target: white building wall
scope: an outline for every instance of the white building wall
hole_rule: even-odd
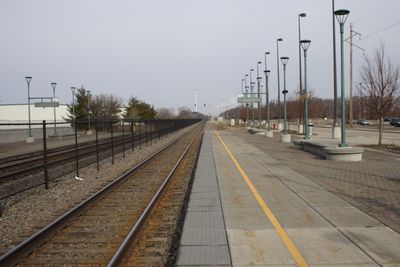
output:
[[[28,123],[28,104],[0,104],[0,123]],[[53,108],[39,108],[34,106],[32,103],[30,108],[31,116],[31,122],[41,122],[45,120],[49,122],[53,122],[54,118]],[[57,122],[65,122],[64,118],[68,116],[67,105],[61,103],[60,106],[56,108],[56,118]]]

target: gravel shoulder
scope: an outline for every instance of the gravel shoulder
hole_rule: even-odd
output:
[[[135,148],[135,151],[127,150],[125,154],[125,159],[122,158],[122,153],[115,156],[115,165],[111,164],[111,158],[105,159],[101,162],[100,172],[96,170],[96,163],[80,169],[80,177],[85,180],[76,180],[74,171],[60,178],[55,182],[51,183],[48,191],[43,188],[36,188],[25,193],[7,199],[3,206],[3,210],[0,220],[0,255],[4,253],[66,212],[99,190],[130,169],[139,162],[170,142],[180,137],[195,126],[190,126],[169,135],[169,137],[158,141],[147,147],[143,145],[141,150]]]

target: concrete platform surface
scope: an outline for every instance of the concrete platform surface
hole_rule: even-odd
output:
[[[400,266],[400,235],[391,229],[299,173],[284,163],[273,158],[266,150],[262,150],[240,138],[232,131],[215,131],[209,130],[205,135],[199,160],[178,256],[177,266]]]

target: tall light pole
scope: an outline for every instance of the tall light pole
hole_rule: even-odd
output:
[[[283,39],[282,38],[278,38],[276,42],[277,52],[277,76],[278,94],[278,99],[277,112],[278,128],[279,130],[280,120],[280,86],[280,79],[279,64],[280,60],[279,59],[279,42],[283,41]]]
[[[347,147],[348,145],[346,144],[345,127],[346,123],[345,122],[345,93],[344,72],[344,40],[343,36],[344,32],[344,25],[350,12],[350,11],[342,9],[340,10],[336,10],[334,13],[338,22],[340,26],[341,49],[341,142],[340,147]]]
[[[269,80],[270,70],[264,70],[264,72],[266,79],[266,100],[267,118],[267,131],[270,131],[270,114],[269,97]]]
[[[29,128],[28,135],[31,140],[32,138],[31,121],[30,104],[30,83],[32,79],[32,77],[30,76],[26,76],[25,79],[27,83],[28,93],[28,120],[29,126],[28,126]]]
[[[301,40],[300,42],[303,49],[304,57],[304,90],[303,88],[304,94],[304,119],[305,129],[304,133],[305,139],[309,139],[310,138],[308,122],[308,94],[307,73],[307,52],[311,42],[310,40]]]
[[[249,88],[247,84],[247,77],[250,75],[246,74],[245,75],[245,93],[246,91],[245,98],[249,97],[248,96],[249,90]],[[246,122],[245,127],[249,126],[248,125],[249,115],[249,109],[247,101],[245,104],[246,104]]]
[[[241,79],[241,91],[244,97],[245,94],[244,93],[244,87],[245,79]],[[241,110],[239,115],[239,119],[238,124],[240,121],[243,113],[243,109],[244,105],[242,102],[242,105]]]
[[[302,13],[298,14],[298,43],[299,61],[299,124],[301,124],[302,118],[302,110],[301,112],[302,106],[302,98],[303,90],[302,75],[302,71],[301,52],[301,24],[300,22],[302,17],[306,17],[306,13]]]
[[[75,92],[76,88],[74,87],[69,88],[71,89],[72,93],[72,104],[73,104],[72,106],[73,110],[73,114],[74,120],[76,119],[75,110]]]
[[[260,88],[262,77],[260,77],[259,72],[259,65],[263,63],[260,61],[258,61],[257,64],[257,82],[258,98],[262,97],[261,96],[260,94],[261,92]],[[261,107],[262,101],[258,102],[258,128],[262,127],[261,126]]]
[[[254,70],[255,69],[250,69],[250,88],[251,98],[254,98],[253,92],[254,86],[254,82],[252,80],[252,73]],[[251,127],[255,128],[254,127],[254,107],[253,103],[251,103],[252,117],[252,122]]]
[[[282,92],[284,96],[284,134],[286,134],[288,133],[287,124],[287,107],[286,96],[288,92],[286,88],[286,66],[289,60],[289,57],[281,57],[281,61],[283,65],[284,77],[284,89]]]
[[[54,134],[55,136],[57,132],[56,127],[56,108],[55,106],[53,107],[54,119]],[[52,82],[51,85],[51,86],[53,90],[53,101],[52,101],[54,105],[55,96],[55,89],[57,84],[56,82]]]
[[[270,129],[270,120],[269,103],[269,84],[268,80],[270,72],[267,68],[267,56],[271,53],[268,51],[264,53],[264,64],[265,68],[264,71],[265,76],[266,100],[267,118],[267,123],[266,127],[269,132]]]
[[[333,32],[332,30],[333,36],[333,74],[334,82],[333,80],[334,90],[334,102],[333,117],[332,134],[332,138],[337,138],[338,133],[335,133],[335,129],[336,129],[338,125],[337,118],[337,72],[336,51],[336,37],[335,16],[334,12],[335,8],[335,4],[334,0],[332,0],[332,24]]]

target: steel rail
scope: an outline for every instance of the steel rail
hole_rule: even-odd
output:
[[[160,187],[152,198],[148,205],[142,213],[139,218],[131,229],[127,236],[123,241],[110,261],[107,266],[112,267],[118,266],[124,255],[124,254],[129,247],[132,241],[134,240],[146,219],[165,190],[176,170],[179,166],[201,131],[199,131],[192,139],[190,143],[180,157]]]
[[[115,180],[70,210],[63,215],[52,222],[4,254],[0,256],[0,266],[13,266],[23,257],[32,252],[34,248],[45,242],[48,236],[63,228],[70,220],[83,212],[89,207],[94,204],[100,199],[115,188],[121,183],[128,179],[131,174],[139,170],[141,167],[150,162],[158,155],[179,141],[182,138],[176,138],[154,153],[120,176]]]

